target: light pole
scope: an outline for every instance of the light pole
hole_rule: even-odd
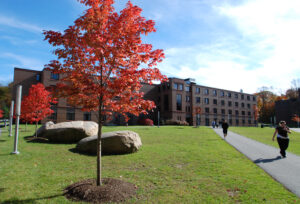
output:
[[[19,128],[19,121],[21,113],[21,101],[22,87],[20,84],[17,88],[16,103],[16,119],[15,134],[14,147],[14,151],[10,154],[19,154],[18,150],[17,149],[18,144]]]
[[[12,136],[12,132],[13,118],[14,106],[14,102],[12,99],[11,103],[10,112],[10,117],[9,126],[10,126],[9,133],[10,138]]]

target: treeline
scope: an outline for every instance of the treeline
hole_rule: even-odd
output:
[[[4,86],[0,84],[0,110],[4,111],[3,112],[3,118],[9,118],[9,114],[11,101],[11,92],[12,84],[11,82],[8,86]]]
[[[257,102],[259,114],[259,122],[264,123],[274,123],[275,113],[275,102],[279,100],[287,100],[291,99],[296,101],[299,97],[300,79],[295,79],[291,81],[291,88],[282,93],[275,93],[272,87],[261,87],[255,95],[257,96]]]

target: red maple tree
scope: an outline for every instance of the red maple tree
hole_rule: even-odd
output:
[[[98,121],[99,127],[97,145],[97,185],[102,185],[101,172],[101,143],[102,127],[104,120],[104,116],[108,116],[116,112],[121,114],[128,120],[127,113],[138,115],[142,113],[146,114],[155,107],[155,102],[143,99],[144,93],[140,92],[143,83],[147,83],[151,84],[153,80],[162,81],[168,79],[155,67],[164,57],[163,50],[153,50],[152,45],[142,43],[142,36],[155,31],[154,25],[154,21],[148,20],[141,16],[142,9],[128,2],[125,8],[119,12],[115,12],[113,5],[115,0],[79,0],[88,8],[82,16],[75,20],[74,25],[70,26],[63,33],[52,31],[45,31],[45,40],[57,48],[54,53],[58,56],[58,60],[51,61],[46,67],[54,72],[62,75],[61,83],[57,85],[59,90],[59,96],[67,97],[68,103],[82,107],[82,110],[98,112]]]
[[[0,108],[0,118],[4,117],[3,116],[3,112]]]
[[[298,115],[294,114],[294,117],[293,115],[292,120],[298,123],[300,123],[300,117]]]
[[[21,105],[21,114],[20,118],[25,121],[28,122],[37,124],[36,125],[36,131],[37,129],[37,125],[39,121],[50,115],[54,112],[51,108],[51,104],[54,104],[58,102],[52,97],[50,92],[46,90],[43,84],[39,83],[37,84],[32,86],[29,90],[29,94],[23,98]]]

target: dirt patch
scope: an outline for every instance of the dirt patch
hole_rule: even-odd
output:
[[[96,179],[89,179],[78,182],[73,184],[69,186],[64,190],[64,194],[67,199],[74,201],[81,201],[93,203],[119,202],[122,202],[136,195],[137,186],[133,184],[123,181],[115,179],[109,178],[105,178],[101,180],[103,184],[100,186],[96,186]]]

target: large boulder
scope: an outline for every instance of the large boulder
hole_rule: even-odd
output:
[[[140,138],[138,134],[132,131],[113,131],[115,132],[111,132],[103,133],[101,143],[102,141],[102,154],[126,154],[136,152],[142,145],[141,139]],[[93,154],[95,155],[97,152],[97,135],[96,135],[89,137],[85,138],[80,141],[79,142],[76,147],[77,151],[78,151],[82,153]]]
[[[76,143],[82,139],[88,137],[95,135],[97,135],[98,131],[98,124],[94,122],[90,121],[73,121],[71,122],[64,122],[55,124],[52,122],[48,122],[40,128],[37,131],[37,136],[40,137],[47,138],[50,142],[61,143]]]

